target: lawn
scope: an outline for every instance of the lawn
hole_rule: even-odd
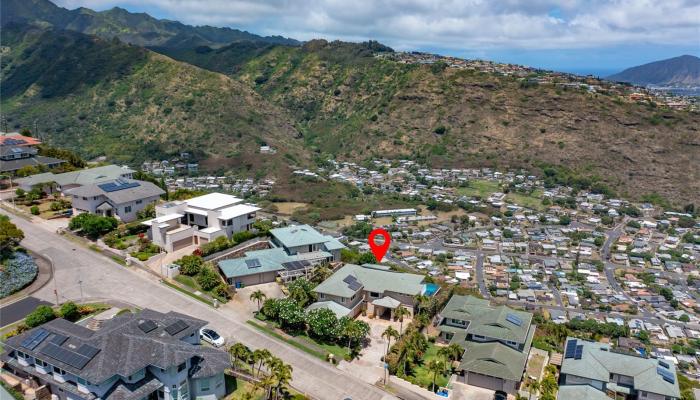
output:
[[[542,210],[545,208],[542,204],[541,199],[543,192],[541,189],[536,189],[530,194],[521,193],[515,192],[511,192],[507,194],[506,198],[520,206],[521,206],[537,210]]]
[[[347,347],[344,347],[337,344],[329,343],[324,343],[317,341],[310,337],[306,335],[298,335],[293,337],[322,348],[327,352],[333,354],[336,360],[339,361],[343,360],[346,356],[350,356]]]
[[[227,400],[238,400],[247,399],[243,396],[248,392],[251,392],[253,388],[252,384],[241,379],[236,379],[235,377],[228,375],[225,376],[226,384],[226,392],[229,394],[224,398]],[[262,390],[257,390],[257,396],[251,397],[252,400],[260,400],[264,398],[264,394]]]
[[[174,280],[196,291],[203,293],[205,293],[213,298],[216,298],[219,302],[224,303],[228,301],[216,295],[210,291],[204,291],[201,287],[197,282],[195,277],[180,274],[175,277]]]
[[[422,365],[415,367],[412,381],[421,386],[429,389],[432,383],[433,373],[427,370],[427,365],[429,361],[438,358],[442,360],[442,357],[437,356],[437,352],[441,348],[431,343],[424,355]],[[443,374],[438,375],[435,382],[438,387],[446,386],[449,381],[449,375]]]
[[[457,188],[457,193],[464,196],[485,198],[495,192],[501,192],[502,190],[500,183],[496,181],[484,180],[472,180],[468,182],[468,187],[463,187]]]

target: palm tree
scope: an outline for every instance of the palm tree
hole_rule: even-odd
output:
[[[271,392],[272,386],[276,383],[276,379],[272,376],[271,375],[267,375],[261,378],[260,379],[260,385],[263,389],[265,392],[265,399],[270,399]]]
[[[273,369],[273,375],[277,381],[277,384],[275,388],[275,398],[279,397],[279,392],[282,386],[287,384],[291,381],[293,369],[291,365],[286,364],[280,361]]]
[[[254,300],[257,301],[258,314],[260,312],[261,302],[265,300],[267,296],[259,289],[250,294],[250,300]]]
[[[432,384],[432,389],[435,393],[436,389],[436,383],[435,383],[438,373],[442,374],[445,368],[444,362],[438,359],[433,359],[427,362],[427,368],[428,371],[433,373]]]
[[[528,388],[529,395],[528,400],[531,399],[533,393],[537,392],[539,390],[540,386],[540,382],[536,381],[538,380],[534,380],[529,383]]]
[[[416,351],[417,351],[417,347],[414,341],[410,340],[406,340],[404,343],[403,352],[403,375],[406,376],[406,367],[409,357],[413,357],[414,356]]]
[[[399,338],[399,333],[396,329],[391,326],[388,326],[384,331],[381,336],[382,338],[386,337],[388,340],[387,346],[385,354],[384,361],[386,363],[388,355],[388,352],[390,348],[391,344],[391,340],[392,338],[397,339]],[[385,371],[385,385],[386,383],[387,375]]]
[[[264,363],[272,357],[272,355],[269,350],[265,349],[258,349],[252,352],[252,359],[254,363],[259,363],[257,370],[257,376],[259,376],[263,363]]]
[[[444,357],[447,365],[449,366],[452,362],[460,359],[464,352],[464,350],[459,344],[453,343],[448,346],[442,348],[438,351],[438,355]]]
[[[418,309],[419,313],[424,309],[424,305],[429,299],[429,297],[425,295],[421,294],[414,296],[414,299]]]
[[[400,335],[403,335],[403,325],[404,317],[410,315],[410,311],[403,306],[401,304],[394,312],[394,314],[395,318],[399,319],[400,323],[400,329],[399,331]]]
[[[231,346],[229,350],[229,354],[233,357],[233,369],[236,370],[237,368],[237,364],[238,360],[246,360],[250,355],[250,349],[246,346],[241,343],[237,343]]]

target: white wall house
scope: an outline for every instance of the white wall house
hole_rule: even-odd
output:
[[[151,182],[122,179],[109,181],[95,184],[90,184],[67,190],[63,193],[71,198],[72,206],[74,214],[89,213],[118,218],[125,222],[130,222],[137,219],[137,214],[149,205],[157,202],[161,195],[166,192]]]
[[[221,236],[231,237],[234,233],[251,230],[259,208],[251,204],[244,204],[243,200],[230,195],[219,193],[212,193],[182,201],[175,201],[156,206],[156,218],[143,222],[149,227],[148,236],[154,243],[167,251],[172,252],[193,245],[200,245],[205,244]]]

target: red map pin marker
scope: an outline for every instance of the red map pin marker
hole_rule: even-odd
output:
[[[368,243],[370,247],[372,252],[377,260],[380,264],[382,259],[385,255],[389,247],[391,238],[389,233],[383,229],[379,228],[373,230],[369,235],[368,239]],[[384,243],[380,245],[375,243],[375,236],[382,236],[384,239]]]

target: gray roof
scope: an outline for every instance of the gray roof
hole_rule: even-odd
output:
[[[351,309],[348,308],[340,304],[333,301],[322,301],[313,303],[307,307],[306,311],[311,311],[317,309],[321,309],[326,308],[330,310],[335,314],[338,319],[342,317],[347,316],[351,313]]]
[[[198,331],[206,322],[183,314],[172,312],[164,314],[146,308],[137,314],[125,314],[106,321],[99,330],[94,331],[63,319],[56,319],[38,327],[8,339],[5,343],[5,351],[0,358],[4,360],[9,359],[9,353],[18,350],[45,361],[92,383],[100,384],[116,375],[129,376],[148,366],[167,368],[177,366],[188,360],[196,360],[198,367],[192,376],[196,378],[212,376],[223,371],[231,364],[226,352],[212,348],[190,344],[182,340],[193,335],[198,335]],[[59,347],[66,350],[75,349],[88,344],[99,351],[81,369],[49,356],[47,350],[54,345],[52,341],[61,335],[68,337]],[[48,332],[48,336],[31,350],[23,342],[39,329],[43,329]],[[176,323],[185,327],[180,331],[168,333],[169,327]],[[149,331],[142,330],[139,325],[151,320],[153,329]]]
[[[332,236],[322,234],[308,225],[294,225],[281,228],[271,229],[270,233],[279,243],[288,248],[303,246],[307,246],[313,244],[323,244],[326,251],[336,250],[345,248],[345,246]]]
[[[678,382],[670,383],[664,380],[657,370],[660,365],[658,360],[643,358],[635,355],[618,353],[612,350],[609,344],[588,341],[572,338],[567,338],[567,346],[570,341],[576,340],[576,344],[582,347],[580,359],[564,357],[562,364],[561,373],[577,376],[607,383],[611,372],[612,373],[633,377],[635,389],[672,397],[680,397]],[[665,364],[668,368],[664,367],[670,375],[676,376],[675,366],[671,361]]]
[[[465,332],[469,334],[478,335],[520,343],[524,343],[527,339],[532,319],[532,314],[524,311],[515,310],[505,306],[491,306],[489,301],[470,296],[453,295],[440,313],[443,318],[451,318],[469,322]]]
[[[34,157],[10,160],[0,160],[0,172],[16,171],[26,166],[47,166],[65,163],[65,161],[60,159],[50,157],[38,156],[34,156]]]
[[[558,400],[610,400],[610,398],[603,392],[588,385],[567,385],[563,386],[560,386],[557,397]]]
[[[303,268],[331,258],[331,254],[323,251],[319,251],[289,255],[281,248],[266,249],[246,252],[244,257],[219,261],[218,266],[222,274],[227,278],[233,278],[252,275],[262,273],[286,270],[293,270],[296,268]]]
[[[90,197],[103,195],[115,205],[122,204],[141,199],[160,196],[165,193],[159,186],[147,181],[129,180],[121,179],[119,180],[110,180],[98,183],[90,184],[67,190],[65,193],[75,197]],[[105,191],[102,185],[117,183],[119,182],[126,182],[130,184],[123,189],[111,191]],[[137,184],[139,186],[132,186]]]
[[[38,174],[16,180],[17,184],[24,186],[32,186],[40,183],[55,182],[58,186],[77,185],[85,185],[103,182],[116,179],[125,175],[129,175],[135,172],[128,168],[124,168],[114,165],[108,165],[99,167],[78,170],[59,174],[47,173]]]
[[[315,292],[320,293],[343,297],[350,297],[362,288],[367,291],[376,292],[381,294],[387,291],[399,293],[411,296],[421,294],[424,290],[423,280],[425,276],[421,275],[382,270],[370,267],[361,266],[352,264],[346,264],[314,289]]]

